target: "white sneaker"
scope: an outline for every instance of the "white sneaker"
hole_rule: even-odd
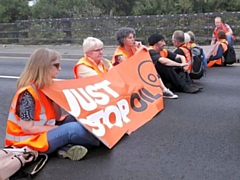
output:
[[[167,89],[166,88],[163,92],[163,97],[166,98],[173,99],[177,99],[178,97],[178,95],[174,94],[171,90]]]

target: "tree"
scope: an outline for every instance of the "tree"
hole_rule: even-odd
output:
[[[100,0],[102,1],[96,0],[89,0],[90,3],[97,7],[101,9],[103,13],[103,15],[112,16],[112,15],[117,16],[128,16],[132,15],[133,6],[134,6],[136,0]]]
[[[14,22],[17,20],[23,20],[28,19],[29,15],[32,15],[28,12],[30,12],[30,8],[28,5],[28,0],[0,0],[0,22],[5,23],[9,23]]]
[[[66,18],[83,17],[99,16],[101,14],[101,10],[92,5],[86,0],[41,0],[37,0],[36,4],[31,7],[32,9],[32,14],[33,14],[32,18],[37,19],[62,18]]]

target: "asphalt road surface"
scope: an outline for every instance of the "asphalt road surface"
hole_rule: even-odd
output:
[[[240,66],[237,64],[229,67],[215,67],[208,69],[206,77],[194,82],[205,87],[201,93],[193,94],[177,93],[180,99],[172,100],[164,100],[164,110],[157,114],[153,119],[129,136],[124,136],[114,148],[110,150],[104,146],[91,150],[83,160],[75,162],[67,159],[59,159],[56,155],[52,155],[44,168],[35,178],[37,180],[53,180],[57,179],[66,180],[172,180],[240,180],[240,109]],[[11,57],[6,58],[0,57],[0,82],[1,86],[0,91],[0,144],[3,146],[6,122],[9,106],[16,89],[16,78],[21,74],[27,58]],[[62,69],[58,77],[62,79],[69,79],[73,77],[72,68],[76,61],[68,60],[62,60]]]

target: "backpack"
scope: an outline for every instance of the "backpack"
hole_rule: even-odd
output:
[[[0,180],[13,179],[17,179],[25,177],[27,177],[30,179],[39,171],[42,169],[46,162],[48,158],[49,157],[45,154],[39,154],[38,151],[32,149],[26,146],[22,148],[8,148],[0,149]],[[29,173],[23,171],[23,168],[27,163],[28,165],[34,162],[38,163],[35,165],[33,170]]]
[[[233,47],[228,45],[228,44],[224,42],[227,46],[227,52],[226,50],[223,54],[224,60],[223,65],[230,64],[232,64],[236,62],[236,60],[237,60],[235,51]]]
[[[192,80],[193,79],[200,79],[204,74],[204,62],[203,49],[199,46],[190,46],[190,49],[186,47],[183,47],[190,51],[192,59],[191,60],[192,68],[189,73],[189,74]]]

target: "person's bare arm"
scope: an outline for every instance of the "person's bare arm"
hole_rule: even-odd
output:
[[[34,121],[32,120],[30,121],[20,120],[19,125],[20,125],[22,129],[25,134],[39,134],[44,132],[48,132],[48,131],[56,128],[59,126],[53,125],[34,125]]]
[[[161,57],[160,56],[159,61],[160,63],[166,65],[166,66],[170,66],[183,67],[188,66],[188,63],[178,63],[167,58]]]

